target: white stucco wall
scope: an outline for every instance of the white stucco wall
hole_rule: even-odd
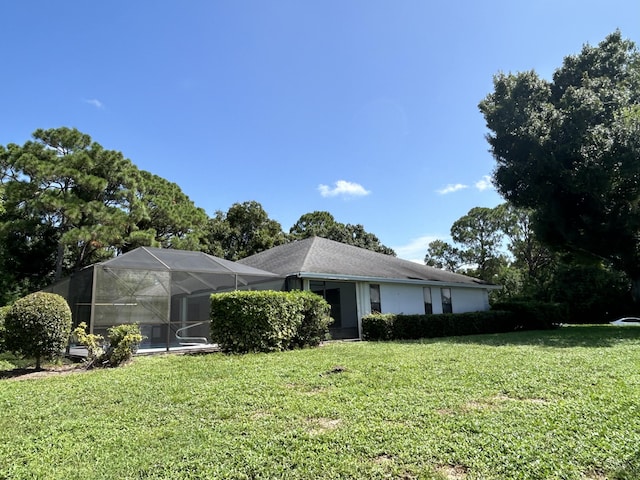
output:
[[[422,286],[418,286],[395,284],[380,284],[381,307],[384,313],[421,314],[425,314],[423,292]]]
[[[423,291],[423,285],[386,284],[380,283],[381,306],[383,313],[412,314],[425,314]],[[489,309],[488,293],[485,289],[455,287],[451,287],[453,313],[460,313],[487,310]],[[432,297],[432,308],[434,314],[442,313],[441,291],[440,287],[430,285]],[[361,308],[365,315],[370,313],[368,286],[363,291],[362,299],[365,303]]]
[[[488,294],[486,290],[478,289],[452,288],[452,301],[453,313],[460,313],[476,311],[488,310],[489,308]]]

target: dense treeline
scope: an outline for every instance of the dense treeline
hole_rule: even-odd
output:
[[[458,271],[465,271],[506,286],[497,296],[531,298],[565,303],[573,321],[599,322],[620,314],[639,314],[640,288],[640,55],[634,43],[615,32],[597,46],[585,45],[579,54],[567,56],[550,81],[541,78],[533,71],[495,75],[493,92],[478,104],[490,132],[487,137],[496,165],[493,181],[507,203],[494,209],[476,208],[454,223],[451,229],[452,244],[439,240],[431,243],[425,260],[430,264]]]
[[[270,218],[259,203],[255,201],[234,204],[226,212],[218,211],[211,218],[186,195],[179,186],[150,172],[139,169],[120,152],[103,148],[88,135],[71,128],[64,127],[48,130],[35,130],[32,139],[22,145],[12,144],[0,147],[0,305],[43,287],[86,266],[142,246],[152,246],[202,251],[227,259],[236,260],[292,240],[318,235],[393,255],[393,251],[381,244],[376,236],[365,231],[363,226],[339,223],[327,212],[306,213],[286,234],[278,222]]]

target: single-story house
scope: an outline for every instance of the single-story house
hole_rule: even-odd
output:
[[[329,329],[333,338],[359,338],[361,334],[361,318],[373,312],[414,314],[437,313],[456,313],[489,310],[489,291],[500,287],[475,278],[450,272],[319,237],[312,237],[281,245],[243,259],[238,263],[278,274],[286,280],[286,289],[309,290],[323,296],[331,306],[334,323]]]
[[[362,317],[372,312],[413,314],[479,311],[489,309],[488,291],[499,287],[474,278],[445,271],[319,237],[314,237],[278,246],[236,262],[229,261],[199,252],[141,247],[112,259],[91,265],[46,289],[66,298],[72,310],[75,325],[86,322],[89,332],[104,335],[110,326],[138,322],[145,337],[141,349],[168,349],[193,344],[209,344],[210,297],[212,293],[242,289],[261,290],[309,290],[323,296],[331,306],[331,314],[335,321],[330,327],[331,336],[337,339],[360,338]]]

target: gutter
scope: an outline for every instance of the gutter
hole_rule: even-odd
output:
[[[403,279],[379,277],[370,277],[328,273],[302,272],[298,272],[291,275],[303,279],[315,279],[343,281],[356,281],[374,283],[386,283],[431,286],[459,287],[489,290],[498,290],[504,288],[500,285],[490,284],[480,284],[456,282],[449,282],[433,280],[411,279]]]

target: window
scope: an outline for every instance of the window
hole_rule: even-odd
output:
[[[442,288],[441,290],[442,308],[443,313],[453,313],[452,305],[451,290],[450,288]]]
[[[433,312],[432,303],[431,288],[429,287],[423,287],[423,296],[424,300],[425,314],[432,314]]]
[[[381,313],[380,287],[379,285],[375,284],[370,284],[370,304],[372,313]]]

